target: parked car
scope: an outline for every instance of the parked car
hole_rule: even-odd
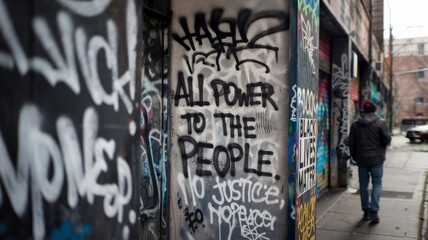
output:
[[[418,126],[423,125],[427,125],[428,123],[428,117],[420,116],[417,116],[413,117],[407,117],[402,119],[401,122],[400,129],[402,132],[406,132],[409,129]]]
[[[428,125],[422,125],[411,128],[409,128],[406,133],[406,137],[412,142],[414,142],[418,139],[422,141],[428,141]]]

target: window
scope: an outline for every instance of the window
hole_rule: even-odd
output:
[[[424,79],[424,70],[423,69],[425,68],[421,67],[418,67],[417,77],[419,81],[420,80]]]
[[[424,43],[418,43],[418,54],[420,55],[424,55]]]
[[[416,100],[416,104],[418,105],[420,105],[424,104],[424,97],[417,97]]]

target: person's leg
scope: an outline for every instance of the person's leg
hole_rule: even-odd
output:
[[[371,207],[369,199],[368,189],[369,179],[369,172],[367,167],[359,166],[358,167],[359,180],[360,190],[361,206],[363,211],[366,213],[371,211]]]
[[[380,196],[382,188],[383,167],[383,165],[381,165],[374,167],[370,168],[371,178],[372,176],[372,182],[373,188],[371,196],[371,210],[373,215],[377,216],[378,212],[380,208]],[[379,222],[378,217],[377,218],[377,222]]]

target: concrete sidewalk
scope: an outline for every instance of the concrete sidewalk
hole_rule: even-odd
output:
[[[362,221],[363,213],[361,209],[358,185],[358,173],[356,165],[351,167],[352,173],[349,190],[344,191],[332,191],[321,197],[317,202],[317,240],[374,240],[417,239],[419,235],[423,234],[426,223],[420,218],[425,219],[426,206],[421,205],[425,183],[426,174],[425,173],[428,168],[428,144],[419,145],[417,151],[407,148],[396,148],[397,141],[403,141],[402,137],[394,138],[390,148],[387,153],[387,159],[384,170],[383,187],[380,204],[381,208],[379,213],[380,219],[380,223],[375,225],[369,225],[370,221]]]

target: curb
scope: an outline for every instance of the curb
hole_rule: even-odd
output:
[[[427,219],[428,213],[428,198],[427,194],[428,182],[428,171],[426,172],[425,173],[425,180],[422,193],[422,199],[420,207],[419,216],[419,224],[418,239],[422,240],[423,239],[428,239],[428,230],[427,232],[428,226],[428,221],[424,220]],[[425,224],[423,223],[426,222]]]

